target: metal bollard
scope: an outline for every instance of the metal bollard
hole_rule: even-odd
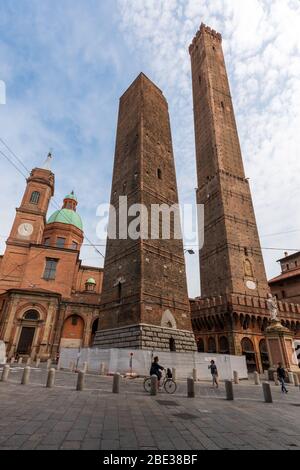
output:
[[[296,387],[299,387],[299,375],[296,373],[294,373],[294,383]]]
[[[294,378],[294,374],[292,372],[288,372],[288,376],[289,382],[291,385],[295,385]]]
[[[280,386],[279,385],[278,375],[277,372],[274,372],[273,375],[274,381],[276,386]]]
[[[172,377],[175,382],[176,380],[176,368],[172,368]]]
[[[40,358],[37,358],[36,361],[36,368],[39,368],[40,362]]]
[[[267,382],[262,383],[263,389],[264,398],[266,403],[271,403],[273,402],[272,398],[271,387],[269,383]]]
[[[13,357],[11,357],[10,362],[11,365],[13,365],[15,361],[15,358]]]
[[[100,365],[100,375],[105,375],[105,363],[102,362]]]
[[[233,371],[234,383],[235,384],[239,384],[239,376],[237,371]]]
[[[119,373],[115,373],[113,377],[113,381],[112,392],[118,394],[120,389],[120,377],[121,377]]]
[[[233,387],[232,381],[226,380],[225,381],[225,386],[226,396],[226,400],[230,401],[234,400]]]
[[[260,385],[260,380],[259,373],[255,371],[254,374],[254,384],[256,385]]]
[[[81,370],[85,373],[87,373],[88,369],[88,362],[84,362],[83,365],[83,369]]]
[[[18,360],[18,364],[22,364],[23,359],[21,356]]]
[[[47,381],[46,386],[46,388],[52,388],[54,386],[55,378],[55,372],[56,372],[54,368],[51,368],[48,373]]]
[[[4,365],[2,373],[1,380],[2,382],[6,382],[8,379],[9,374],[10,370],[10,366],[7,364],[5,365]]]
[[[31,363],[31,357],[28,357],[26,362],[26,366],[29,366]]]
[[[31,368],[28,366],[27,365],[24,369],[21,381],[22,386],[23,385],[28,385],[29,381]]]
[[[188,378],[187,381],[187,396],[190,398],[194,398],[195,396],[195,386],[194,379],[192,378]]]
[[[158,379],[156,375],[152,375],[151,378],[151,386],[150,395],[155,396],[153,395],[157,395]]]
[[[195,367],[193,370],[193,378],[194,382],[197,382],[197,370]]]
[[[85,373],[81,371],[78,373],[77,384],[76,390],[78,391],[82,391],[84,390],[85,374]]]

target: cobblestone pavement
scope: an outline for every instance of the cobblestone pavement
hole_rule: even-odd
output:
[[[142,379],[121,379],[120,394],[112,394],[112,378],[93,375],[86,375],[86,389],[81,392],[74,391],[78,374],[62,371],[57,371],[54,389],[45,389],[47,371],[43,368],[31,370],[30,386],[20,385],[22,367],[12,367],[8,382],[0,382],[0,449],[93,449],[112,450],[116,449],[129,450],[180,450],[259,449],[300,450],[300,391],[298,387],[290,386],[288,395],[282,395],[279,388],[272,384],[273,404],[266,404],[263,399],[262,388],[246,381],[234,386],[235,401],[231,402],[225,400],[225,389],[222,383],[219,390],[212,389],[209,383],[196,383],[196,398],[186,398],[186,382],[179,382],[175,395],[167,395],[164,391],[153,398],[143,391]]]

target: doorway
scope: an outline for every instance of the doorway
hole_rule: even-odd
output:
[[[30,355],[34,336],[35,332],[35,327],[22,327],[21,333],[18,345],[17,352],[19,354],[26,355]]]

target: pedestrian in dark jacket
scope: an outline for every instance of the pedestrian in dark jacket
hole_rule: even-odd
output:
[[[285,370],[282,366],[282,363],[278,363],[277,373],[278,379],[281,385],[281,389],[282,393],[288,393],[288,390],[286,389],[285,382],[285,377],[286,375]]]
[[[217,389],[219,385],[218,382],[218,372],[217,367],[214,360],[211,360],[211,364],[207,367],[210,369],[212,376],[212,378],[213,388],[215,384]]]

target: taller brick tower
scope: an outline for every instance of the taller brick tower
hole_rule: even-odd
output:
[[[103,348],[129,348],[186,351],[194,351],[196,346],[191,324],[189,301],[187,291],[183,244],[181,239],[144,239],[133,239],[125,235],[135,213],[129,213],[124,233],[117,233],[117,239],[108,238],[105,262],[99,328],[93,345]],[[126,211],[134,204],[142,204],[147,208],[149,229],[151,225],[151,206],[164,204],[168,207],[178,203],[178,196],[167,102],[162,93],[144,74],[140,74],[121,98],[120,102],[111,198],[111,205],[116,208],[117,221],[121,211]],[[140,229],[144,230],[147,223],[143,218]],[[124,198],[120,203],[119,196],[127,197],[127,203]],[[162,224],[158,222],[157,229]]]
[[[235,117],[222,48],[222,39],[221,35],[202,24],[189,49],[192,66],[192,74],[197,168],[198,181],[197,202],[205,206],[204,246],[200,253],[201,297],[207,297],[233,293],[265,297],[269,291],[264,266],[256,222],[248,180],[245,175]]]

